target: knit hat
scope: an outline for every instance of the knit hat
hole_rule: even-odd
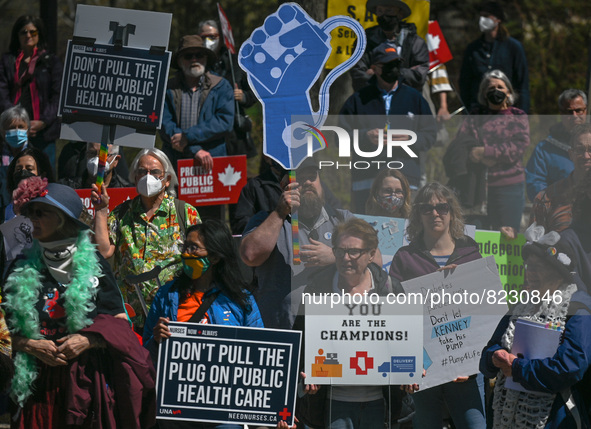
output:
[[[58,209],[77,224],[82,229],[89,229],[88,225],[80,220],[80,218],[84,210],[80,196],[71,187],[55,183],[49,183],[46,188],[40,191],[37,196],[30,200],[22,206],[21,211],[26,216],[30,204],[35,203],[46,204]]]
[[[500,20],[503,21],[505,20],[505,17],[503,9],[500,4],[494,1],[490,1],[483,3],[480,7],[480,11],[482,12],[486,12],[494,16]]]
[[[533,255],[537,256],[552,268],[559,272],[564,279],[570,282],[573,281],[572,271],[574,270],[574,265],[572,256],[572,250],[565,243],[560,241],[560,234],[555,231],[551,231],[546,235],[543,226],[538,226],[535,222],[526,230],[525,235],[527,241],[522,250],[522,255],[524,260]]]

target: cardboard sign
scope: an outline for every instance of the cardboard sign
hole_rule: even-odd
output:
[[[237,203],[241,191],[247,180],[247,174],[246,155],[237,156],[217,157],[213,158],[213,169],[207,173],[201,166],[196,166],[193,159],[178,160],[179,198],[195,206],[229,204]]]
[[[355,214],[356,217],[366,221],[377,231],[379,243],[378,247],[382,255],[383,269],[388,272],[393,258],[399,248],[405,245],[405,231],[407,220],[400,218],[395,218]]]
[[[132,187],[127,187],[123,188],[108,188],[109,202],[108,210],[110,211],[127,200],[135,198],[138,194],[136,188]],[[90,215],[94,217],[95,213],[95,210],[90,197],[92,189],[77,189],[75,190],[81,199],[83,204],[88,211]]]
[[[523,287],[524,281],[524,261],[521,252],[526,241],[523,234],[518,234],[515,240],[507,240],[500,232],[494,231],[477,230],[474,237],[479,246],[479,251],[483,257],[494,256],[503,288],[508,292],[512,290],[520,291]]]
[[[286,421],[289,426],[293,425],[301,336],[301,332],[267,329],[171,322],[169,327],[172,334],[171,338],[161,343],[158,361],[157,390],[157,419],[164,419],[218,423],[249,424],[275,427],[279,421]]]
[[[424,299],[424,312],[423,331],[426,376],[419,382],[422,390],[451,381],[460,376],[468,376],[478,373],[481,353],[502,317],[507,312],[507,297],[502,288],[494,258],[490,257],[459,265],[456,269],[437,272],[401,283],[407,295],[420,293]]]
[[[170,52],[152,52],[148,50],[95,44],[88,46],[74,43],[70,41],[67,48],[59,110],[64,122],[90,121],[103,124],[119,124],[154,132],[161,124],[164,96],[170,58]]]
[[[340,294],[310,296],[303,294],[306,314],[305,347],[305,364],[306,382],[312,384],[355,385],[379,385],[420,383],[422,369],[422,351],[423,337],[422,328],[423,312],[421,304],[395,304],[386,302],[386,297],[371,295],[377,301],[370,301],[370,295],[361,295],[349,296],[351,302],[342,300],[337,304],[332,304],[331,299],[341,298]]]
[[[453,57],[437,21],[431,21],[429,24],[427,38],[427,43],[429,51],[430,62],[429,63],[429,69],[431,70],[442,64],[450,61]]]

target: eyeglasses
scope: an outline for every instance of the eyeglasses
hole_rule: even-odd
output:
[[[185,243],[185,244],[183,248],[183,253],[195,254],[201,251],[206,251],[208,250],[203,247],[201,247],[194,243]]]
[[[591,147],[580,146],[576,146],[578,147],[574,148],[574,153],[579,156],[583,156],[586,154],[587,154],[591,155]]]
[[[571,115],[573,114],[580,115],[585,113],[587,109],[585,108],[579,108],[575,109],[565,109],[561,111],[565,114]]]
[[[428,215],[432,214],[433,210],[437,210],[436,211],[439,215],[443,216],[448,214],[450,210],[450,207],[448,203],[439,203],[435,205],[423,203],[419,205],[419,212],[424,215]]]
[[[138,168],[137,171],[136,175],[140,177],[142,177],[149,173],[150,175],[155,177],[159,177],[163,175],[163,171],[159,169],[156,169],[148,170],[144,168]]]
[[[404,195],[404,194],[403,190],[400,189],[391,191],[393,190],[386,189],[388,190],[382,190],[382,194],[386,196],[393,195],[394,195],[398,197],[403,197]]]
[[[191,53],[186,53],[182,55],[182,57],[183,59],[188,61],[193,59],[194,58],[198,60],[206,57],[206,54],[202,52],[195,52]]]
[[[25,35],[30,34],[31,37],[35,37],[38,36],[38,30],[30,30],[24,29],[20,31],[19,30],[19,35]]]
[[[340,259],[344,258],[344,257],[346,253],[348,255],[350,259],[355,260],[359,258],[362,254],[367,252],[370,249],[348,248],[340,248],[338,247],[333,249],[334,256]]]

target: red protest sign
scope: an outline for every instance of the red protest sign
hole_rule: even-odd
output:
[[[453,57],[437,21],[430,21],[429,24],[427,38],[427,43],[429,51],[430,60],[429,67],[430,70],[451,60]]]
[[[126,187],[122,188],[108,188],[107,192],[109,196],[109,211],[110,211],[120,204],[129,199],[135,198],[138,194],[136,188],[132,187]],[[95,210],[90,198],[91,194],[91,189],[76,189],[77,193],[81,199],[83,204],[90,214],[94,217]]]
[[[232,29],[228,19],[223,9],[219,3],[217,4],[218,10],[219,18],[222,30],[225,45],[231,54],[236,54],[235,46],[233,36]]]
[[[179,198],[195,206],[229,204],[237,203],[242,188],[246,183],[247,164],[245,155],[213,158],[213,169],[209,172],[205,172],[202,167],[195,165],[193,159],[178,160]]]

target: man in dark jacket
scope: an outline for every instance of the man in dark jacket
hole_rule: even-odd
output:
[[[386,168],[399,169],[405,174],[412,189],[419,189],[421,175],[418,157],[420,153],[429,150],[436,140],[436,124],[427,102],[417,90],[399,82],[402,61],[395,48],[385,41],[371,52],[371,67],[375,74],[368,85],[351,96],[345,103],[340,113],[341,126],[349,130],[358,130],[360,150],[368,154],[377,151],[382,144],[382,151],[371,157],[361,157],[356,149],[352,158],[351,178],[352,184],[352,205],[355,212],[363,213],[366,200],[373,181],[380,169]],[[387,136],[388,129],[397,130],[408,130],[417,133],[416,143],[405,145],[404,141],[409,140],[408,134]],[[384,140],[400,141],[399,147],[394,147],[389,157]]]
[[[358,91],[366,85],[374,74],[371,65],[370,53],[379,45],[387,41],[396,47],[401,56],[400,77],[400,82],[405,84],[421,92],[429,69],[429,52],[425,41],[416,34],[416,25],[403,21],[411,15],[411,10],[407,4],[400,0],[368,0],[366,7],[367,11],[377,15],[378,25],[366,30],[367,43],[365,52],[361,59],[351,70],[354,91]]]
[[[225,135],[232,130],[234,119],[234,97],[232,88],[228,81],[207,71],[209,65],[213,64],[216,59],[215,53],[205,47],[202,38],[197,35],[188,35],[181,38],[178,49],[171,63],[180,69],[169,82],[164,105],[161,135],[164,141],[163,150],[169,158],[176,171],[178,159],[193,158],[208,171],[213,168],[213,157],[226,155]]]

